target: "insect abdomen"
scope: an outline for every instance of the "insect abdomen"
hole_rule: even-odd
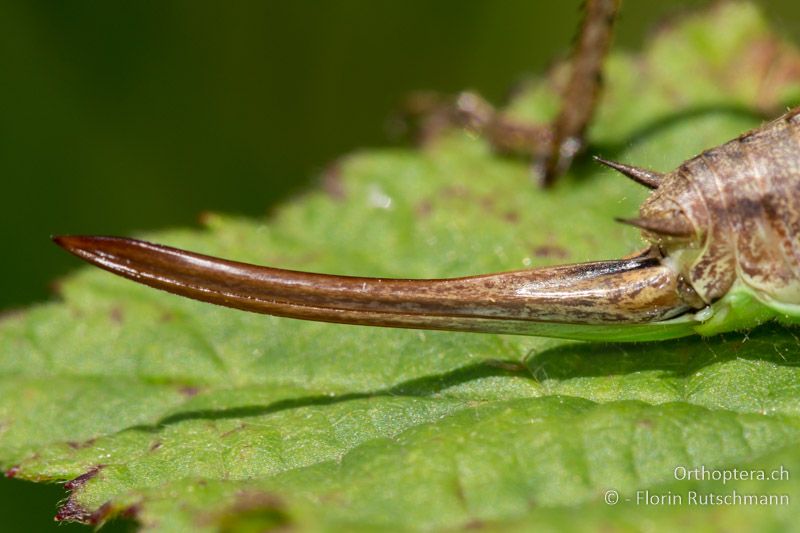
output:
[[[738,140],[747,163],[737,177],[737,182],[726,188],[726,196],[735,199],[733,218],[736,241],[737,262],[743,282],[771,301],[786,304],[800,304],[800,184],[800,115],[796,109],[773,122],[763,130]]]
[[[790,112],[774,121],[687,161],[667,177],[664,184],[642,207],[642,217],[679,220],[692,231],[679,243],[666,243],[681,273],[703,301],[710,304],[722,298],[735,287],[740,285],[752,291],[759,300],[769,305],[800,305],[800,147],[800,109]]]

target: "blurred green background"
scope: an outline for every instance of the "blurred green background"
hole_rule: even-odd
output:
[[[51,298],[50,283],[80,265],[48,241],[54,233],[122,234],[171,226],[194,226],[204,210],[259,216],[275,204],[312,185],[315,177],[336,156],[358,148],[390,144],[386,122],[408,92],[422,88],[451,93],[471,87],[498,103],[515,82],[540,70],[568,51],[578,22],[581,0],[556,1],[504,0],[434,0],[242,1],[234,3],[166,0],[61,2],[38,0],[3,0],[0,4],[0,178],[2,182],[0,237],[3,247],[0,313]],[[0,481],[0,513],[3,531],[54,530],[55,503],[65,496],[60,486],[40,486],[13,480]],[[614,46],[631,49],[638,48],[663,17],[708,4],[705,0],[627,1],[623,7]],[[760,5],[780,31],[800,43],[800,4],[795,0],[763,0]],[[59,531],[89,530],[72,524]],[[130,525],[113,523],[111,530],[126,529]]]

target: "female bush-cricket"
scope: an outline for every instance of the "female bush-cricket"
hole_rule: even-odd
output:
[[[452,279],[418,280],[366,278],[313,274],[237,263],[131,239],[112,237],[70,236],[54,237],[57,243],[84,260],[132,280],[187,297],[244,310],[308,320],[393,327],[538,335],[569,338],[625,341],[666,339],[695,333],[708,334],[752,327],[773,317],[788,322],[800,320],[800,107],[769,123],[684,162],[675,170],[665,174],[597,159],[653,190],[635,218],[620,221],[640,227],[650,247],[631,258]]]

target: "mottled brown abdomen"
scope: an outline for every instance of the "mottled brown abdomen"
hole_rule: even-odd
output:
[[[649,239],[661,246],[670,261],[703,302],[711,303],[722,297],[737,283],[746,284],[762,301],[786,304],[800,304],[800,145],[800,107],[767,124],[718,147],[706,151],[687,161],[674,171],[666,175],[656,191],[644,203],[640,212]]]

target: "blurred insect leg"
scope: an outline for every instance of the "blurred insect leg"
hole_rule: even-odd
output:
[[[536,124],[513,119],[495,111],[492,106],[476,93],[464,92],[456,99],[455,110],[457,117],[457,122],[464,128],[482,136],[491,144],[493,149],[499,153],[513,155],[530,155],[536,157],[542,157],[549,152],[552,142],[552,128],[547,124]]]
[[[486,139],[495,151],[502,154],[531,157],[537,162],[534,169],[543,186],[549,186],[570,167],[573,159],[584,147],[584,133],[591,118],[601,89],[602,66],[611,41],[613,25],[620,0],[587,0],[585,14],[573,52],[570,78],[562,97],[562,109],[553,123],[537,124],[513,119],[496,110],[490,103],[474,92],[464,92],[451,99],[434,93],[424,92],[412,94],[403,105],[402,117],[416,124],[418,142],[424,146],[434,142],[445,131],[454,127],[462,128]]]
[[[409,137],[418,145],[426,147],[434,143],[445,131],[458,125],[455,116],[452,97],[433,91],[415,91],[405,97],[397,109],[393,112],[389,122],[390,134],[395,137]]]
[[[537,164],[536,171],[544,187],[551,186],[559,176],[568,170],[574,158],[584,147],[585,142],[584,138],[586,129],[593,115],[602,85],[602,66],[611,43],[613,26],[619,6],[619,0],[587,0],[585,4],[585,12],[579,35],[572,53],[570,78],[562,97],[562,108],[552,127],[553,137],[549,154]]]
[[[536,124],[512,119],[500,113],[487,101],[477,93],[465,91],[453,98],[430,92],[419,92],[411,94],[402,105],[396,121],[401,132],[412,129],[417,142],[424,147],[436,142],[446,130],[459,128],[486,139],[495,151],[502,154],[542,158],[549,154],[552,141],[552,129],[549,124]]]

